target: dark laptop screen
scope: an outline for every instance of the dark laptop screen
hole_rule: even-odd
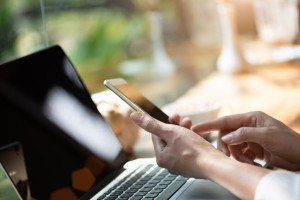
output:
[[[110,128],[98,111],[89,94],[82,83],[71,63],[59,46],[56,46],[4,64],[0,65],[0,105],[1,115],[0,119],[1,129],[0,147],[18,141],[23,146],[24,154],[32,196],[37,199],[58,199],[62,197],[65,199],[78,198],[94,187],[101,187],[100,182],[107,178],[127,160],[119,142]]]

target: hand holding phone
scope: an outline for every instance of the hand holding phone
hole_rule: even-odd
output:
[[[146,113],[158,120],[165,123],[170,123],[169,120],[169,116],[167,115],[150,101],[145,97],[138,91],[128,84],[124,79],[120,78],[115,78],[117,79],[109,79],[104,81],[104,85],[118,96],[131,107],[136,111]]]

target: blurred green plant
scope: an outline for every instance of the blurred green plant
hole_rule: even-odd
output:
[[[3,1],[2,3],[1,1],[0,12],[0,62],[4,60],[4,58],[15,55],[14,46],[14,42],[16,38],[16,35],[12,26],[13,23],[14,25],[14,19],[12,11],[11,13],[12,8],[12,4],[8,1]]]
[[[128,5],[130,1],[126,1],[128,7],[123,7],[121,2],[116,0],[112,1],[104,0],[95,2],[78,0],[72,1],[43,0],[45,21],[41,12],[41,5],[39,0],[25,0],[19,1],[1,0],[0,13],[0,62],[14,57],[21,56],[46,47],[46,39],[52,45],[57,44],[61,45],[75,66],[91,93],[103,90],[101,82],[106,78],[110,78],[120,76],[119,68],[120,63],[126,60],[131,59],[132,55],[128,52],[128,45],[139,36],[145,35],[146,30],[145,16]]]
[[[74,56],[74,61],[80,65],[88,60],[97,60],[102,67],[114,65],[118,64],[122,60],[126,58],[126,45],[133,39],[142,32],[145,26],[140,16],[136,15],[126,16],[121,12],[108,10],[104,10],[99,11],[99,15],[94,16],[97,23],[94,23],[94,27],[90,27],[86,32],[82,38],[77,41],[76,49],[72,56]]]
[[[92,93],[101,90],[102,85],[100,82],[107,78],[110,78],[120,76],[118,65],[125,60],[130,59],[126,50],[127,45],[145,30],[145,24],[142,17],[138,13],[134,13],[128,16],[117,10],[112,10],[102,9],[98,10],[97,14],[93,13],[93,17],[94,21],[83,32],[79,38],[77,38],[73,47],[74,51],[71,51],[70,56],[80,74],[85,82],[87,83],[88,87]]]

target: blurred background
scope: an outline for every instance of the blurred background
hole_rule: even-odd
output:
[[[207,0],[90,0],[0,0],[0,62],[5,62],[55,44],[59,44],[64,49],[82,78],[89,91],[93,94],[104,90],[103,81],[109,78],[123,77],[159,106],[171,102],[187,91],[190,87],[216,70],[216,62],[222,48],[222,33],[216,4],[221,1]],[[245,48],[244,55],[250,64],[261,65],[271,60],[259,58],[251,49],[259,40],[257,16],[254,11],[254,0],[234,0],[230,2],[235,6],[236,15],[235,19],[241,46]],[[298,26],[296,26],[296,35],[291,42],[295,45],[298,41]]]

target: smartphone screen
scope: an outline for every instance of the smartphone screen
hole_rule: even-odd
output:
[[[148,114],[154,118],[160,121],[165,123],[169,123],[169,117],[160,109],[145,97],[138,91],[128,84],[125,80],[121,78],[116,78],[118,79],[109,79],[104,81],[104,85],[110,89],[112,91],[130,106],[136,111],[143,112]]]

